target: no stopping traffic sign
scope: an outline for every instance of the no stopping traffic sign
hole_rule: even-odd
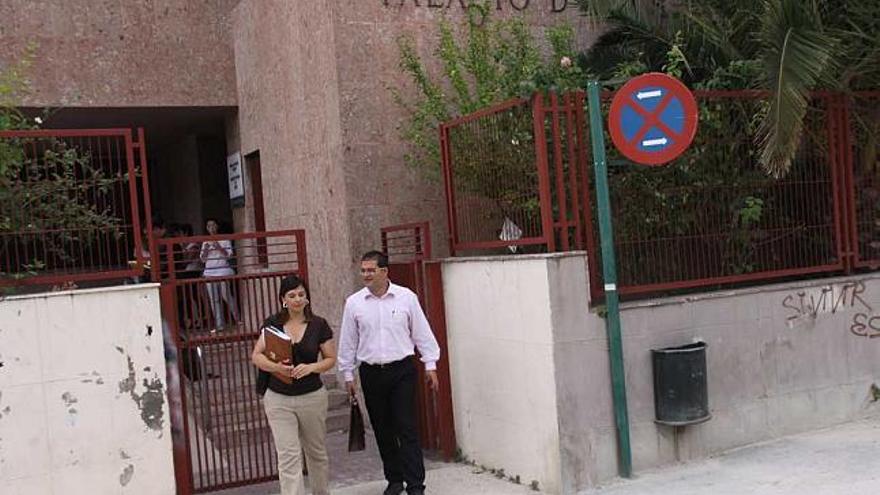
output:
[[[609,117],[609,130],[614,144],[621,153],[632,161],[647,165],[660,165],[671,161],[687,149],[696,134],[698,117],[696,100],[688,88],[677,79],[662,73],[650,73],[633,78],[620,88],[612,101]]]

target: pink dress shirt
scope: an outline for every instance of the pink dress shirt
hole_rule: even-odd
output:
[[[404,287],[390,283],[387,292],[381,297],[374,296],[366,287],[348,297],[345,304],[338,349],[338,365],[343,374],[345,381],[354,381],[354,370],[359,363],[382,364],[398,361],[414,354],[414,348],[418,348],[426,370],[435,370],[440,356],[440,349],[415,293]]]

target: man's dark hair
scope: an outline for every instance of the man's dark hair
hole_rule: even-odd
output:
[[[366,253],[362,256],[361,261],[376,261],[378,267],[383,268],[388,268],[388,258],[385,254],[380,251],[373,250]]]

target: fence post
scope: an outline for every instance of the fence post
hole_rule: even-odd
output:
[[[855,269],[859,259],[858,216],[856,205],[856,197],[853,155],[854,151],[851,140],[850,127],[851,120],[850,107],[847,95],[841,93],[838,97],[839,131],[840,138],[839,143],[841,160],[840,164],[842,168],[843,204],[847,207],[842,217],[846,220],[843,228],[847,235],[845,243],[846,248],[845,269],[848,274]]]
[[[295,231],[294,235],[296,240],[297,270],[301,278],[308,283],[308,260],[305,235],[305,231],[301,229]]]
[[[542,232],[548,252],[555,252],[556,250],[553,222],[551,189],[547,155],[547,147],[545,131],[545,115],[543,97],[542,93],[538,92],[533,95],[532,101],[533,121],[537,172],[538,174],[539,196],[542,224]]]
[[[456,247],[458,243],[458,234],[455,207],[455,199],[453,179],[451,152],[449,148],[449,129],[445,124],[441,124],[439,129],[440,139],[441,163],[441,171],[443,175],[446,192],[447,208],[448,241],[451,256],[456,256]]]

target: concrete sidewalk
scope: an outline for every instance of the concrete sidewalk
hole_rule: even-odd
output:
[[[603,488],[589,491],[584,495],[743,495],[864,495],[880,493],[880,417],[740,448],[714,458],[644,473],[632,480],[622,480]]]
[[[606,486],[584,492],[580,495],[863,495],[880,494],[880,417],[740,448],[717,457],[641,473],[633,480],[618,480]],[[496,478],[493,474],[472,466],[429,461],[426,484],[431,495],[534,495],[538,493],[527,486]],[[378,460],[364,452],[364,461],[339,463],[351,469],[358,469],[360,478],[335,472],[332,489],[333,495],[380,495],[386,484],[381,480],[381,468]],[[234,495],[278,494],[277,483],[264,491],[235,491]]]
[[[880,417],[741,448],[711,459],[669,467],[641,474],[632,480],[619,480],[607,486],[588,491],[582,495],[812,495],[864,495],[880,493]],[[430,493],[441,495],[515,495],[536,494],[530,488],[496,478],[491,474],[470,466],[452,465],[435,468],[428,473],[427,485]],[[333,490],[334,495],[378,495],[384,490],[385,482],[373,482]]]
[[[540,492],[532,490],[526,486],[499,479],[490,473],[471,466],[456,464],[448,464],[448,465],[429,470],[426,474],[427,493],[441,495],[477,494],[484,495],[539,495]],[[384,481],[378,481],[332,490],[333,495],[380,495],[387,485]]]

